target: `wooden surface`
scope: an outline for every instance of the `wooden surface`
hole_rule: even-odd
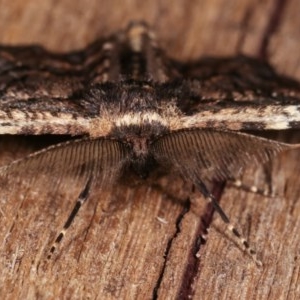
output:
[[[82,209],[57,252],[49,262],[45,260],[48,250],[70,211],[78,192],[71,182],[67,191],[54,198],[50,195],[36,194],[32,191],[24,191],[9,203],[1,196],[0,217],[0,260],[1,266],[0,289],[1,299],[204,299],[300,299],[300,293],[300,204],[299,165],[300,153],[293,152],[282,156],[275,162],[273,169],[273,187],[282,197],[270,199],[229,188],[225,189],[221,199],[221,205],[257,250],[264,267],[259,269],[240,249],[228,234],[224,233],[224,226],[217,216],[213,216],[206,245],[199,243],[199,236],[203,229],[202,220],[208,220],[206,208],[202,199],[188,203],[184,194],[175,192],[181,190],[181,184],[164,178],[165,189],[161,190],[146,184],[129,188],[120,185],[110,193],[95,195]],[[18,0],[14,1],[2,0],[0,4],[0,43],[21,44],[39,43],[53,50],[62,51],[81,48],[100,35],[110,33],[125,26],[131,20],[144,19],[155,28],[163,46],[171,56],[184,60],[194,59],[204,55],[233,55],[239,53],[266,58],[282,73],[300,79],[300,2],[296,0],[251,0],[235,1],[221,0],[135,1],[131,0],[89,1]],[[0,144],[2,164],[42,146],[46,140],[27,138],[3,137]],[[299,139],[297,133],[284,135],[284,139]],[[258,172],[247,177],[257,181],[260,176]],[[177,197],[171,197],[164,191],[171,190]]]

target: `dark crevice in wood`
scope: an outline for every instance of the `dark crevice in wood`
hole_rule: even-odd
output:
[[[204,245],[206,241],[203,237],[203,235],[207,235],[208,233],[207,229],[209,228],[213,220],[213,216],[215,211],[212,205],[209,203],[206,208],[205,213],[201,218],[200,224],[196,232],[194,242],[194,247],[192,247],[188,257],[188,262],[185,269],[182,283],[177,296],[177,299],[183,300],[187,299],[191,299],[194,293],[194,289],[193,284],[195,282],[195,278],[199,275],[200,258],[197,257],[197,253],[199,253],[201,245]],[[212,192],[217,202],[220,202],[223,191],[225,187],[225,182],[221,183],[217,183],[215,184]]]
[[[183,280],[176,299],[191,299],[194,293],[193,284],[196,276],[198,275],[200,262],[201,262],[201,258],[198,258],[197,255],[199,252],[202,245],[205,245],[206,241],[203,237],[203,235],[208,233],[207,230],[212,222],[214,211],[213,207],[208,203],[205,214],[201,217],[201,221],[200,225],[197,230],[195,236],[194,245],[191,249],[190,254],[189,252],[188,262],[183,276]]]
[[[268,60],[269,53],[268,52],[269,43],[271,39],[272,35],[273,35],[277,32],[276,31],[280,26],[282,18],[284,14],[284,10],[287,4],[288,0],[275,0],[274,3],[274,8],[272,12],[270,14],[269,20],[262,36],[262,39],[260,43],[259,42],[259,47],[257,55],[260,59],[264,60]]]
[[[241,48],[242,50],[245,40],[246,36],[247,38],[249,23],[253,14],[253,6],[250,6],[246,11],[240,24],[241,33],[238,39],[236,46],[236,53],[238,54],[242,54]]]
[[[154,288],[153,293],[152,299],[154,300],[158,299],[158,292],[162,282],[166,268],[167,263],[169,259],[169,254],[172,247],[173,242],[179,234],[181,231],[181,223],[184,217],[190,210],[190,202],[186,200],[186,203],[182,211],[179,215],[176,220],[176,230],[175,232],[168,242],[167,245],[164,255],[164,263],[163,265],[156,284]]]

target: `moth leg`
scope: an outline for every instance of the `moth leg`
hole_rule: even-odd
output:
[[[88,198],[89,196],[93,177],[91,176],[90,176],[84,188],[79,195],[76,202],[74,207],[69,216],[62,229],[56,238],[50,249],[47,259],[51,259],[52,255],[55,251],[59,244],[62,240],[65,235],[68,228],[70,227],[81,207]]]
[[[228,184],[244,191],[253,193],[258,194],[265,197],[273,198],[277,196],[272,187],[272,171],[271,171],[273,167],[272,161],[268,161],[262,165],[263,169],[262,169],[265,179],[266,187],[264,188],[260,188],[254,185],[250,185],[244,184],[242,180],[241,179],[231,178],[228,179]]]
[[[228,182],[230,186],[233,186],[244,191],[253,193],[261,195],[265,197],[268,197],[273,198],[276,196],[270,187],[263,189],[258,187],[254,185],[248,185],[243,183],[242,180],[238,179],[229,179]]]
[[[256,258],[256,251],[251,248],[249,243],[246,238],[244,238],[231,222],[229,218],[219,205],[215,198],[207,189],[204,183],[200,181],[198,181],[196,185],[200,191],[204,196],[206,200],[210,203],[220,216],[223,221],[223,222],[227,224],[227,228],[231,233],[237,237],[240,243],[243,248],[254,261],[258,266],[262,266],[262,262]]]

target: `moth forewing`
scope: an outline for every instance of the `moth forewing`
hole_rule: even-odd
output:
[[[300,116],[300,104],[286,105],[273,105],[271,104],[267,106],[257,105],[243,107],[233,104],[232,107],[224,108],[220,107],[219,110],[217,107],[196,113],[192,116],[184,116],[181,120],[181,127],[186,128],[212,128],[222,130],[231,130],[235,131],[244,130],[284,130],[294,128],[299,126]]]

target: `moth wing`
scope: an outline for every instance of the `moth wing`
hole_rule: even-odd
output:
[[[99,116],[100,107],[99,102],[94,105],[85,101],[86,90],[95,78],[101,83],[103,73],[107,72],[104,65],[108,54],[103,48],[105,44],[112,41],[115,37],[111,36],[106,39],[100,39],[83,50],[61,54],[53,53],[38,46],[17,47],[11,46],[0,46],[0,134],[77,134],[88,134],[89,126],[86,121],[86,115],[90,118]]]
[[[177,105],[183,113],[188,119],[184,121],[184,127],[191,127],[190,120],[194,126],[236,130],[286,129],[300,127],[300,83],[296,81],[286,77],[278,75],[271,66],[260,60],[243,56],[229,58],[206,58],[186,64],[182,64],[179,68],[183,79],[182,88],[186,92],[178,98]]]
[[[151,146],[151,150],[155,158],[162,164],[168,163],[180,172],[183,176],[188,178],[196,184],[199,181],[203,182],[222,181],[229,179],[237,178],[249,164],[262,164],[268,161],[281,151],[297,147],[296,145],[289,145],[246,134],[227,131],[218,131],[202,129],[195,129],[193,130],[182,130],[165,135],[157,139]]]
[[[188,79],[195,81],[191,86],[196,93],[198,87],[198,93],[207,101],[214,101],[218,103],[221,101],[252,103],[263,105],[265,100],[268,103],[286,103],[290,101],[296,100],[300,101],[300,83],[288,77],[278,75],[272,67],[267,63],[261,60],[240,55],[235,57],[221,58],[214,58],[208,57],[186,64],[182,64],[181,69],[182,77]]]

